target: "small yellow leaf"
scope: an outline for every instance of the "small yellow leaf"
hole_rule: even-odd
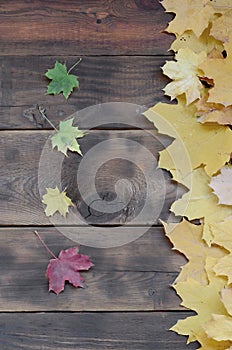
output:
[[[163,223],[165,229],[166,235],[174,245],[174,248],[184,254],[189,261],[186,265],[183,266],[181,271],[174,283],[184,281],[188,278],[192,278],[202,284],[208,284],[208,280],[207,275],[205,269],[205,261],[207,257],[212,256],[210,257],[220,258],[225,256],[225,250],[215,246],[208,247],[202,238],[203,229],[203,225],[196,225],[192,224],[185,220],[178,224],[169,224]]]
[[[47,188],[47,193],[43,195],[42,200],[43,203],[47,205],[46,210],[45,208],[45,213],[47,216],[51,216],[57,211],[62,215],[65,217],[68,212],[68,207],[72,205],[74,205],[73,204],[70,198],[66,196],[66,192],[60,192],[58,188],[56,187],[55,189],[51,188]]]
[[[171,61],[166,62],[162,69],[165,75],[166,75],[174,81],[170,83],[164,88],[165,94],[170,96],[171,100],[184,93],[186,94],[187,105],[191,103],[200,97],[200,93],[203,87],[198,77],[201,72],[198,68],[201,63],[206,60],[206,52],[204,51],[198,54],[194,53],[190,48],[186,48],[179,50],[175,57],[177,62]]]

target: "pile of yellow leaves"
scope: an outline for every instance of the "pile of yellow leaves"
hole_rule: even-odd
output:
[[[145,114],[161,133],[171,136],[175,139],[168,148],[160,152],[159,167],[168,170],[174,179],[188,188],[183,197],[172,204],[171,211],[186,218],[179,223],[163,223],[166,234],[171,241],[175,249],[184,254],[188,261],[183,267],[173,286],[182,300],[182,305],[196,312],[196,315],[179,321],[171,329],[179,334],[188,335],[188,342],[197,341],[201,344],[200,349],[232,349],[232,168],[231,163],[232,139],[232,0],[163,0],[162,4],[166,11],[175,13],[175,17],[169,24],[166,31],[175,34],[176,38],[170,49],[175,52],[175,60],[166,62],[162,70],[172,80],[164,89],[166,95],[170,96],[171,100],[178,99],[176,104],[159,103],[148,110]],[[199,224],[190,223],[194,219],[199,219]]]

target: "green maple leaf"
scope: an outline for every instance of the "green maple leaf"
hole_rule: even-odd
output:
[[[76,127],[72,126],[73,121],[74,117],[65,121],[60,121],[59,125],[59,129],[56,134],[52,136],[51,140],[53,148],[57,147],[59,152],[60,151],[66,155],[67,155],[67,150],[69,150],[77,152],[82,155],[82,153],[80,149],[80,146],[75,138],[79,138],[84,137],[85,133],[81,131]]]
[[[47,94],[52,94],[56,95],[62,92],[64,96],[67,100],[73,89],[75,87],[79,87],[79,83],[76,76],[69,73],[65,64],[61,64],[60,62],[56,61],[54,68],[48,70],[45,74],[46,77],[52,80],[49,84],[47,88]]]

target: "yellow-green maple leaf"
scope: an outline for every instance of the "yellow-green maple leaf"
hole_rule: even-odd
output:
[[[163,5],[167,12],[172,12],[176,14],[175,18],[169,24],[167,30],[168,32],[181,35],[187,30],[192,30],[198,38],[201,35],[205,28],[207,28],[209,23],[213,17],[213,15],[215,12],[214,8],[210,4],[210,0],[186,0],[181,2],[174,0],[164,0],[161,4]]]
[[[203,326],[206,322],[210,320],[212,313],[227,314],[226,310],[220,298],[219,294],[221,290],[225,286],[226,282],[223,278],[218,277],[210,271],[215,262],[217,260],[213,258],[206,258],[206,270],[211,272],[208,274],[209,281],[209,285],[203,285],[193,279],[189,279],[186,281],[177,283],[174,287],[177,293],[183,300],[181,305],[186,307],[197,312],[197,316],[191,316],[183,320],[180,320],[170,329],[180,334],[189,336],[187,343],[198,340],[198,335],[201,334],[201,336],[203,331]]]
[[[228,217],[232,214],[232,208],[222,205],[218,205],[218,201],[216,196],[213,193],[209,186],[210,178],[206,173],[202,167],[201,167],[194,170],[192,174],[193,178],[191,191],[184,194],[181,199],[179,199],[171,205],[171,209],[176,215],[180,215],[188,217],[191,220],[199,218],[204,218],[203,238],[209,246],[214,242],[214,236],[211,229],[211,225],[216,224]]]
[[[198,54],[194,52],[189,48],[185,48],[179,50],[175,56],[176,62],[172,61],[168,61],[162,68],[165,75],[166,75],[174,81],[170,83],[164,88],[165,94],[171,97],[171,100],[184,93],[186,96],[187,105],[191,103],[200,97],[200,93],[203,87],[198,77],[201,73],[198,67],[206,58],[206,52],[204,51]]]
[[[73,206],[73,204],[70,198],[66,196],[66,192],[60,192],[58,188],[57,187],[55,188],[46,188],[47,192],[47,193],[43,195],[42,200],[43,203],[46,204],[45,214],[48,216],[52,216],[55,212],[59,211],[58,212],[65,217],[68,212],[68,208],[69,206]]]
[[[160,133],[167,134],[175,139],[172,144],[160,152],[159,167],[169,170],[177,182],[183,182],[187,175],[194,169],[198,167],[202,164],[205,165],[205,170],[210,177],[219,170],[226,162],[230,160],[231,147],[232,143],[232,131],[224,126],[214,125],[203,125],[199,123],[195,117],[196,109],[195,105],[186,106],[180,99],[178,105],[159,103],[144,113],[147,118],[154,123]],[[183,183],[188,187],[191,183]]]
[[[225,256],[225,251],[219,247],[215,246],[208,247],[202,238],[203,229],[203,225],[195,225],[190,223],[184,219],[181,223],[175,224],[169,224],[163,223],[165,229],[166,235],[174,245],[174,248],[184,254],[187,259],[189,260],[188,263],[183,266],[181,271],[174,283],[184,281],[189,278],[192,278],[202,284],[207,284],[208,280],[207,275],[205,269],[205,261],[207,257],[212,256],[210,257],[220,258]]]
[[[72,125],[74,118],[69,119],[64,121],[60,121],[59,126],[59,131],[56,132],[51,138],[52,146],[54,149],[56,146],[58,150],[66,155],[68,150],[77,152],[78,153],[82,155],[82,153],[80,149],[80,146],[77,141],[76,138],[82,138],[85,134],[84,132],[73,126]]]

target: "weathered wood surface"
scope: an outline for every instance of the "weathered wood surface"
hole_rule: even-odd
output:
[[[114,311],[132,311],[184,310],[179,305],[179,300],[174,291],[170,286],[176,277],[182,265],[186,262],[184,257],[171,250],[171,245],[165,237],[162,228],[151,228],[140,238],[129,244],[108,249],[99,249],[81,246],[81,253],[90,255],[94,266],[90,271],[82,273],[86,280],[87,289],[76,289],[69,285],[65,285],[65,292],[58,297],[53,293],[48,294],[48,282],[45,276],[46,267],[50,256],[33,233],[36,228],[48,246],[57,255],[61,249],[76,245],[64,236],[54,228],[27,227],[29,228],[0,228],[0,244],[1,248],[0,257],[1,266],[0,281],[0,311]]]
[[[148,181],[155,196],[151,198],[150,205],[154,212],[161,211],[159,217],[167,221],[170,214],[169,210],[171,203],[185,190],[171,181],[170,175],[164,171],[156,169],[158,152],[171,142],[166,136],[142,130],[116,131],[92,131],[79,141],[84,154],[98,145],[102,145],[101,152],[96,150],[88,159],[88,167],[84,170],[87,176],[91,170],[91,164],[99,158],[99,167],[95,179],[97,191],[102,198],[110,201],[114,199],[116,182],[125,179],[119,188],[121,196],[118,200],[118,207],[111,213],[96,211],[88,203],[92,201],[93,193],[86,189],[87,202],[80,195],[77,180],[78,167],[82,158],[75,153],[71,153],[63,161],[61,172],[61,182],[59,182],[59,174],[56,170],[57,165],[56,157],[63,157],[61,153],[54,150],[49,159],[48,168],[43,168],[40,159],[41,152],[52,131],[21,131],[1,132],[0,145],[0,160],[1,164],[0,177],[0,221],[1,225],[46,225],[51,223],[45,215],[40,193],[38,189],[38,171],[39,165],[41,170],[40,183],[44,184],[40,187],[42,195],[46,193],[46,187],[57,187],[67,188],[67,193],[77,206],[76,210],[81,213],[82,217],[87,219],[87,223],[104,224],[115,224],[129,222],[133,219],[133,224],[144,225],[158,224],[158,218],[152,218],[141,219],[138,215],[147,199],[146,189]],[[143,159],[144,149],[148,152],[149,159]],[[122,195],[128,205],[122,208]],[[85,187],[85,177],[79,186]],[[51,170],[55,168],[54,175],[51,175]],[[71,223],[76,226],[76,220]],[[128,162],[122,158],[129,158]],[[110,143],[104,146],[105,141]],[[148,173],[148,179],[144,178]]]
[[[76,62],[77,57],[60,56],[52,57],[47,56],[37,57],[39,56],[13,57],[0,57],[0,73],[2,77],[2,83],[0,87],[0,129],[17,129],[50,128],[49,124],[43,121],[35,105],[43,106],[46,110],[47,115],[51,121],[57,125],[59,121],[67,117],[78,110],[97,104],[108,102],[129,102],[144,106],[149,107],[160,101],[168,101],[163,94],[162,89],[169,80],[162,74],[161,67],[166,60],[162,57],[148,56],[138,57],[140,56],[108,57],[84,57],[81,63],[72,73],[79,75],[80,86],[80,90],[74,90],[67,103],[62,95],[55,96],[45,94],[48,81],[44,75],[48,68],[52,68],[55,60],[65,62],[69,68]],[[147,128],[151,126],[145,119],[141,117],[141,128]]]
[[[0,2],[0,165],[0,323],[0,350],[28,349],[53,350],[79,349],[83,350],[102,349],[134,349],[138,350],[165,349],[197,349],[197,344],[185,345],[186,339],[166,331],[179,319],[192,314],[180,307],[178,298],[171,286],[185,260],[183,256],[172,251],[161,227],[149,227],[152,224],[159,224],[158,220],[138,221],[137,225],[148,225],[146,234],[131,243],[110,249],[99,249],[82,246],[81,252],[90,256],[95,265],[90,271],[82,273],[86,280],[86,289],[76,289],[69,285],[65,285],[65,292],[57,296],[48,292],[48,282],[44,274],[49,258],[47,252],[32,232],[36,228],[56,255],[61,250],[76,244],[60,233],[45,216],[38,189],[38,170],[40,155],[47,138],[51,135],[50,126],[43,121],[38,111],[38,105],[44,107],[49,118],[55,124],[76,112],[93,105],[108,102],[131,102],[147,108],[160,101],[169,101],[163,95],[162,89],[169,80],[163,76],[160,68],[171,53],[167,51],[173,37],[162,32],[171,18],[172,14],[166,14],[158,0],[80,0],[74,1],[10,0]],[[84,154],[99,143],[120,137],[124,140],[105,151],[107,156],[125,152],[128,156],[138,152],[137,165],[113,158],[99,168],[96,179],[96,187],[99,194],[110,201],[114,199],[117,181],[121,179],[120,194],[134,193],[123,216],[121,211],[115,215],[98,215],[82,202],[77,189],[76,173],[81,160],[75,153],[64,160],[61,175],[62,188],[68,186],[67,190],[83,216],[88,218],[88,223],[101,225],[129,223],[131,218],[137,215],[144,202],[146,185],[143,173],[148,164],[141,159],[140,152],[130,141],[136,141],[150,151],[154,160],[150,168],[156,174],[156,161],[159,151],[172,141],[164,136],[155,137],[143,130],[128,130],[134,128],[133,123],[140,129],[153,129],[153,125],[142,116],[132,116],[129,125],[114,124],[102,127],[109,130],[91,131],[89,135],[80,141]],[[79,76],[81,89],[73,93],[67,103],[62,96],[45,95],[47,83],[44,73],[57,59],[71,67],[81,56],[83,60],[73,72]],[[168,173],[163,173],[165,186],[164,201],[160,217],[168,220],[170,203],[185,190],[171,182]],[[84,130],[87,126],[86,119],[82,118],[80,125]],[[161,197],[154,196],[154,206],[159,205]],[[154,188],[157,184],[156,177],[151,178]]]
[[[41,0],[22,1],[14,0],[1,1],[0,14],[0,49],[1,55],[58,55],[62,54],[77,55],[148,55],[156,55],[165,54],[173,38],[162,33],[171,17],[165,13],[158,0],[100,0],[82,1],[84,0],[70,1],[49,1],[45,3]]]
[[[164,350],[173,350],[196,349],[196,344],[191,344],[186,347],[186,338],[178,336],[172,332],[166,332],[178,319],[185,318],[188,314],[183,312],[163,313],[165,312],[149,313],[144,312],[138,313],[134,312],[132,313],[50,313],[45,314],[41,313],[25,313],[21,314],[17,313],[0,314],[0,325],[1,331],[0,336],[1,350],[33,350],[37,349],[52,350],[56,349],[61,350],[74,350],[79,349],[84,350],[109,349],[116,350],[120,349],[137,350],[147,350],[151,349]]]

